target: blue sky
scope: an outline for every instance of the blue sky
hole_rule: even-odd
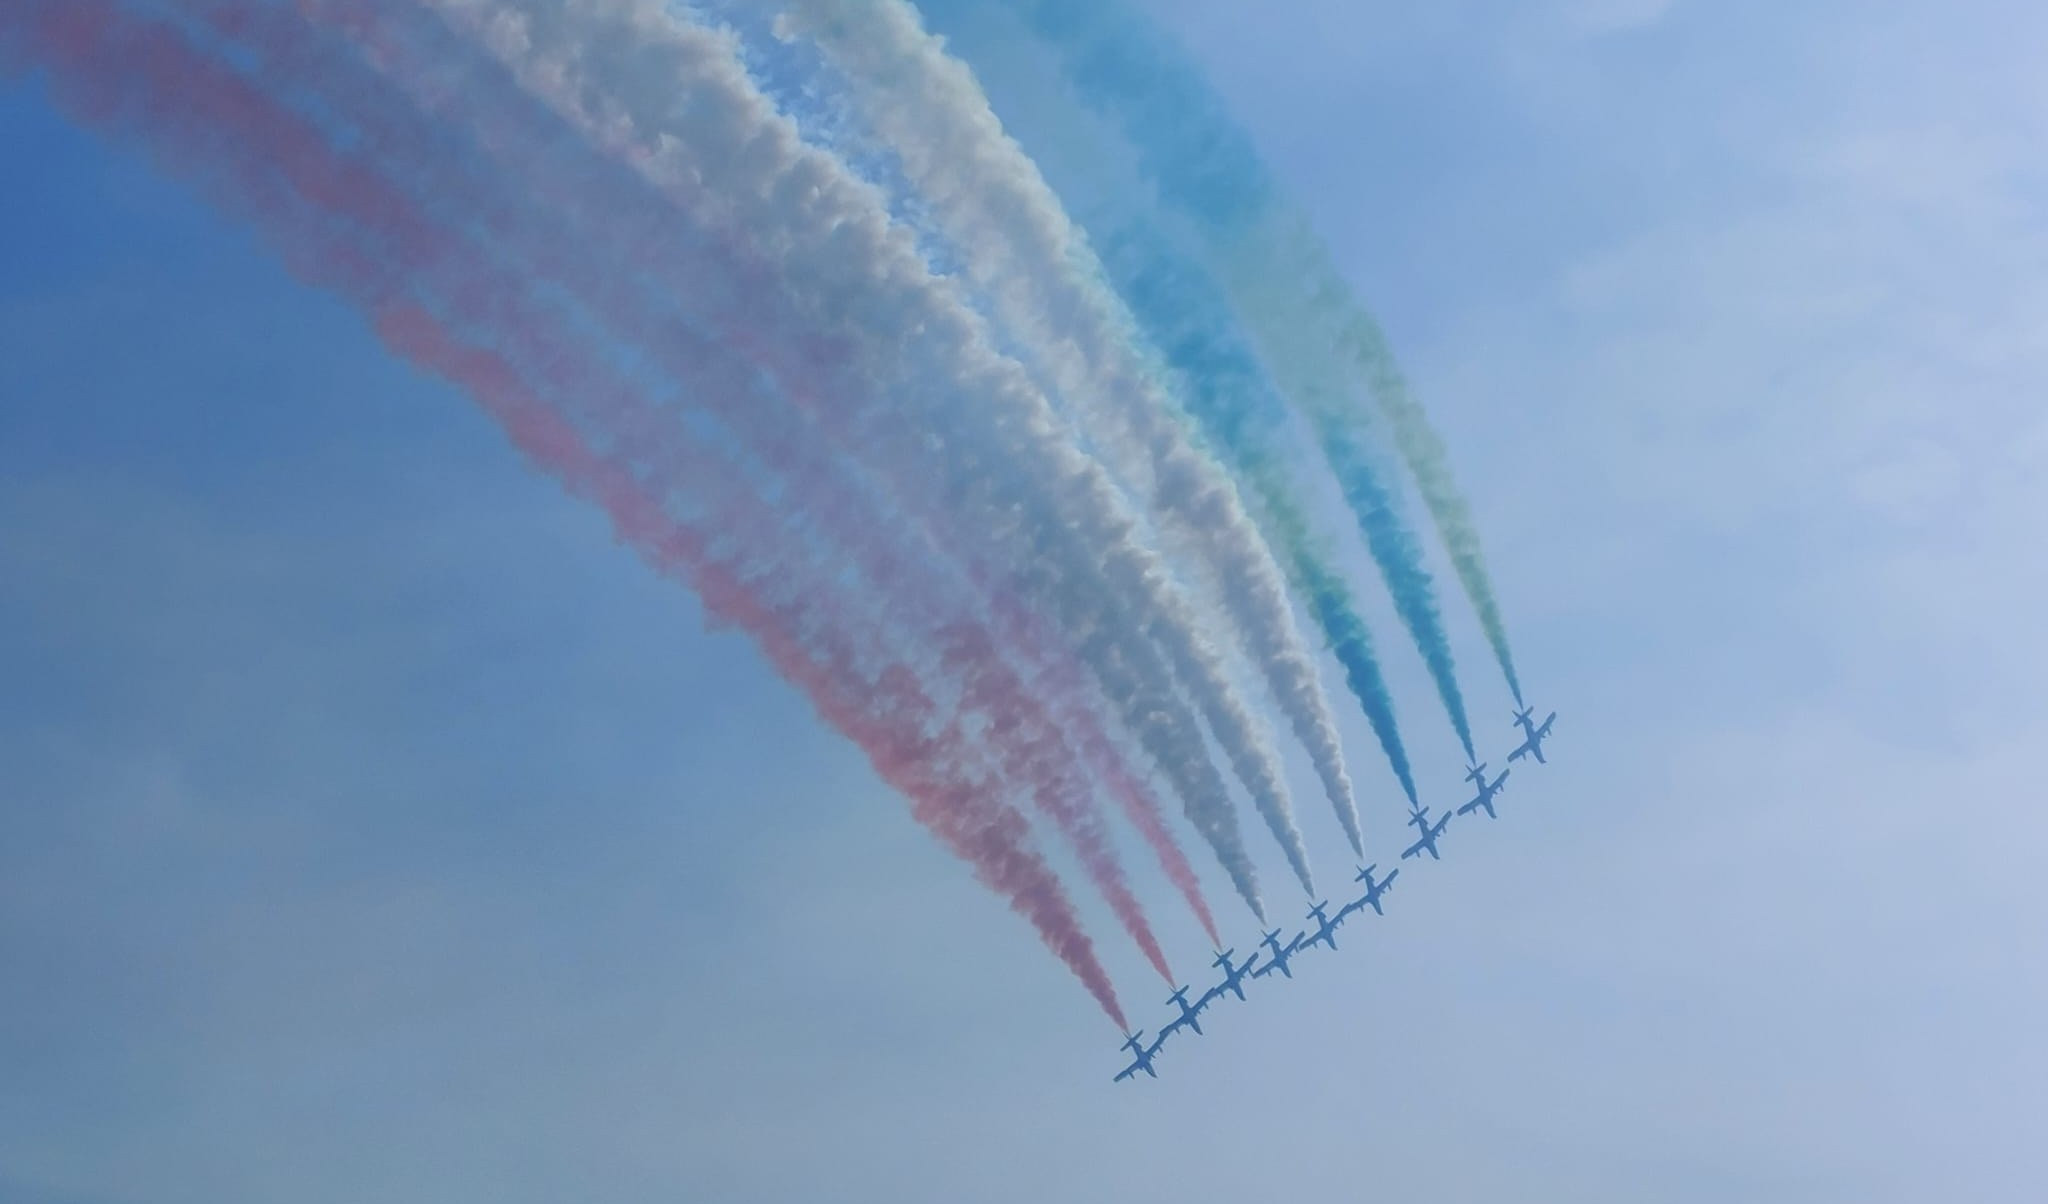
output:
[[[2044,744],[2038,519],[2048,508],[2048,230],[2039,157],[2048,19],[2021,5],[1584,3],[1297,4],[1249,23],[1235,0],[1196,0],[1171,15],[1392,332],[1472,494],[1531,696],[1562,711],[1550,769],[1515,772],[1497,825],[1453,827],[1444,864],[1404,873],[1387,914],[1162,1058],[1163,1080],[1110,1088],[1114,1037],[1071,981],[735,635],[704,632],[695,603],[613,545],[602,519],[529,472],[464,400],[382,356],[354,314],[295,285],[244,233],[55,118],[32,87],[0,91],[0,138],[18,165],[0,202],[0,910],[0,1197],[40,1204],[255,1201],[929,1201],[1355,1199],[1365,1190],[1448,1200],[2033,1200],[2048,1171],[2036,1134],[2048,1077],[2035,751]],[[1414,657],[1387,656],[1428,800],[1454,801],[1456,752]],[[1498,755],[1507,704],[1469,617],[1451,608],[1477,724]],[[1398,812],[1362,721],[1345,731],[1376,847],[1392,855]],[[1129,1006],[1157,1026],[1154,981],[1098,910],[1090,917]],[[1183,975],[1205,951],[1159,882],[1146,893]],[[1346,866],[1334,821],[1303,809],[1323,878]],[[1242,949],[1254,936],[1212,874],[1211,892]]]

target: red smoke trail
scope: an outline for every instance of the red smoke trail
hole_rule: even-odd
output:
[[[505,198],[527,192],[481,190],[446,158],[419,149],[420,136],[401,127],[410,114],[396,120],[371,118],[365,132],[387,163],[398,162],[401,176],[424,182],[419,186],[534,263],[545,277],[566,287],[600,314],[615,333],[650,350],[670,375],[703,379],[716,365],[743,372],[726,350],[654,317],[642,300],[625,295],[617,275],[592,268],[591,251],[602,235],[587,228],[542,230],[506,210]],[[997,720],[990,734],[1011,776],[1031,784],[1033,797],[1066,838],[1119,919],[1164,978],[1172,975],[1109,844],[1091,794],[1045,709],[1008,666],[985,633],[956,634],[949,666],[971,683],[969,699]],[[909,612],[928,610],[929,570],[909,565],[883,547],[885,525],[854,494],[844,466],[801,435],[800,423],[777,423],[765,407],[744,405],[748,388],[739,376],[726,376],[724,386],[705,390],[705,399],[804,495],[804,509],[864,563],[864,573],[879,592],[896,591],[889,610],[900,623]],[[1094,748],[1086,760],[1108,770],[1105,778],[1213,938],[1214,928],[1187,862],[1158,818],[1159,812],[1085,708],[1067,708],[1084,722],[1067,730],[1068,739]],[[340,0],[306,0],[305,7],[337,23],[412,88],[430,87],[425,71],[407,56],[423,53],[389,11],[372,12]],[[498,153],[531,166],[535,156],[516,145],[532,139],[471,87],[452,87],[453,77],[442,76],[436,108],[460,99],[475,112],[461,123],[466,132],[482,132]],[[545,212],[588,209],[584,196],[560,196],[560,181],[590,174],[529,169]],[[1012,626],[1012,631],[1036,633],[1024,648],[1041,659],[1052,659],[1057,646],[1043,629]],[[949,630],[958,620],[932,616],[929,631]],[[443,46],[432,61],[444,67],[458,49]],[[1068,690],[1080,690],[1079,674],[1068,664]],[[1006,605],[997,593],[978,605]],[[235,22],[235,31],[247,37],[246,23]]]
[[[58,101],[86,123],[146,143],[164,165],[201,181],[217,203],[253,221],[303,278],[341,292],[368,312],[379,335],[393,351],[459,385],[502,425],[517,446],[576,494],[604,506],[618,533],[657,567],[695,587],[710,611],[750,632],[780,671],[810,697],[822,716],[861,746],[880,776],[912,800],[913,814],[1031,922],[1121,1028],[1127,1024],[1073,910],[1046,864],[1027,847],[1028,829],[1021,815],[951,761],[964,736],[939,713],[908,667],[891,663],[865,680],[853,644],[803,596],[770,600],[749,579],[748,567],[714,556],[708,531],[751,528],[771,536],[775,523],[746,493],[729,494],[703,525],[677,521],[636,482],[628,466],[600,457],[573,426],[537,398],[504,355],[469,341],[400,292],[465,268],[377,175],[333,151],[307,122],[250,86],[232,70],[204,58],[169,26],[128,16],[107,0],[21,0],[8,17],[50,74]],[[495,283],[480,275],[442,299],[470,329],[524,341],[542,360],[567,349],[532,345],[544,331],[493,327],[510,302]],[[383,261],[356,242],[366,228],[401,257]]]
[[[785,463],[793,489],[806,495],[805,508],[833,542],[855,560],[863,576],[886,594],[890,583],[919,582],[919,587],[893,594],[885,603],[896,621],[936,637],[944,665],[963,685],[963,703],[991,720],[990,736],[1010,777],[1030,784],[1034,800],[1062,833],[1111,908],[1158,973],[1172,985],[1175,979],[1115,856],[1089,786],[1052,716],[998,649],[987,626],[961,618],[959,606],[940,606],[939,585],[926,589],[931,573],[911,560],[894,541],[880,538],[883,526],[842,475],[812,446],[791,446]],[[958,590],[944,590],[948,601],[958,601]],[[1108,745],[1098,729],[1087,734]]]
[[[860,471],[838,458],[812,456],[799,466],[800,427],[813,422],[844,438],[848,428],[821,379],[833,379],[829,366],[845,356],[825,339],[790,337],[797,318],[783,310],[772,281],[747,257],[722,248],[685,245],[687,237],[665,213],[672,200],[638,177],[599,210],[590,206],[592,187],[628,169],[574,137],[572,159],[549,153],[558,145],[536,138],[535,121],[507,117],[523,109],[540,112],[539,124],[552,129],[560,120],[487,59],[481,72],[450,71],[450,64],[476,57],[472,49],[431,18],[406,20],[391,9],[350,0],[301,0],[304,6],[355,35],[426,109],[455,120],[516,170],[541,211],[575,217],[575,237],[541,235],[527,239],[529,251],[551,279],[582,279],[581,300],[616,316],[621,303],[642,330],[651,316],[642,300],[619,301],[619,277],[600,272],[593,290],[585,257],[598,245],[613,247],[615,258],[641,265],[659,282],[690,289],[706,278],[721,281],[714,324],[721,343],[709,346],[688,330],[661,329],[642,342],[694,363],[736,348],[757,368],[779,378],[808,417],[792,422],[750,406],[721,408],[721,416],[792,480],[803,484],[813,510],[839,517],[838,503],[821,502],[816,484]],[[1050,662],[1070,696],[1054,704],[1062,726],[1131,818],[1214,942],[1214,925],[1191,868],[1162,821],[1156,797],[1105,733],[1099,708],[1090,705],[1077,661],[1039,622],[1002,642],[1043,669]],[[978,608],[1014,607],[1002,590],[982,587]],[[781,351],[755,331],[773,327],[799,346]],[[923,515],[926,532],[945,527],[944,515]]]
[[[629,187],[637,194],[607,208],[595,228],[585,225],[580,234],[645,250],[639,262],[660,264],[658,279],[686,282],[709,276],[731,282],[720,300],[731,308],[717,328],[722,347],[739,350],[757,367],[778,378],[808,418],[779,426],[773,417],[759,410],[722,411],[724,417],[794,480],[803,483],[817,513],[840,517],[840,502],[826,499],[820,488],[828,478],[843,480],[854,467],[813,453],[801,464],[793,433],[810,421],[844,438],[848,429],[842,412],[830,402],[830,365],[844,358],[843,350],[824,339],[807,339],[791,350],[779,350],[755,332],[763,327],[792,328],[794,316],[775,311],[770,284],[747,257],[715,252],[718,266],[711,266],[705,248],[687,247],[671,225],[663,238],[646,214],[644,203],[657,190],[636,178]],[[1215,944],[1216,928],[1193,870],[1165,824],[1157,796],[1105,732],[1106,718],[1094,704],[1074,654],[1035,615],[1029,622],[1011,622],[1002,642],[1059,682],[1056,705],[1060,726],[1142,836]],[[502,111],[522,104],[541,109],[540,104],[487,66],[483,78],[442,93],[445,102],[462,105],[465,129],[493,128],[486,138],[507,161],[531,165],[548,159],[525,130],[503,120]],[[586,187],[594,173],[564,165],[558,170],[529,170],[550,211],[568,213],[586,207],[583,197],[561,185],[567,179]],[[1004,589],[988,585],[984,574],[975,582],[978,609],[1025,613]],[[389,53],[402,41],[386,23],[374,31]],[[924,514],[927,534],[946,527],[945,517]],[[586,250],[592,243],[580,236],[573,245]],[[316,0],[323,5],[347,4],[350,0]],[[884,576],[871,579],[884,583],[903,578]],[[615,166],[598,155],[600,167]],[[620,220],[629,212],[640,221]]]
[[[1155,792],[1137,776],[1123,752],[1106,736],[1106,719],[1094,711],[1074,660],[1069,656],[1045,668],[1041,689],[1051,692],[1057,708],[1071,716],[1066,726],[1078,744],[1080,756],[1103,781],[1107,791],[1153,851],[1168,878],[1186,900],[1214,947],[1221,949],[1221,941],[1194,870],[1167,827],[1163,809]],[[995,630],[1004,641],[1026,647],[1039,647],[1048,641],[1038,617],[999,590],[987,590]]]

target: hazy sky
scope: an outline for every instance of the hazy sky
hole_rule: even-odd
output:
[[[612,543],[602,518],[529,471],[464,399],[385,358],[354,313],[293,283],[242,231],[59,119],[32,85],[0,89],[0,541],[0,1200],[37,1204],[919,1202],[1080,1200],[2035,1201],[2048,1177],[2048,964],[2036,752],[2048,739],[2041,524],[2048,511],[2047,15],[2020,3],[1477,2],[1385,3],[1160,1],[1389,327],[1472,495],[1532,701],[1561,710],[1549,768],[1516,769],[1496,824],[1462,822],[1343,942],[1166,1049],[1160,1080],[1112,1085],[1116,1036],[1081,990],[736,635],[705,632],[695,602]],[[1368,591],[1428,802],[1459,802],[1457,750],[1382,598]],[[1493,756],[1509,747],[1508,701],[1463,604],[1448,607],[1475,719]],[[1399,806],[1363,723],[1347,715],[1346,741],[1383,863],[1398,849]],[[1164,991],[1097,908],[1089,917],[1129,1008],[1156,1029]],[[1206,943],[1155,879],[1145,893],[1181,974],[1205,973]],[[1335,822],[1302,807],[1323,879],[1350,876]],[[1209,889],[1241,951],[1256,935],[1214,873]],[[1295,910],[1269,842],[1261,851],[1278,914]]]

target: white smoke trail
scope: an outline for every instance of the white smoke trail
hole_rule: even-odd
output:
[[[905,0],[790,0],[777,33],[807,35],[843,73],[868,124],[895,152],[897,165],[998,322],[1027,345],[1052,391],[1076,410],[1111,468],[1168,521],[1168,533],[1199,552],[1243,641],[1311,760],[1347,832],[1357,830],[1356,804],[1333,717],[1288,601],[1280,569],[1223,469],[1189,440],[1160,376],[1147,361],[1134,321],[1104,283],[1101,265],[1028,155],[1005,132],[968,67],[945,52]]]
[[[747,77],[730,37],[672,18],[656,0],[427,0],[480,38],[540,98],[679,202],[678,221],[730,244],[775,280],[775,320],[758,323],[752,335],[785,348],[825,340],[842,352],[831,368],[847,424],[867,455],[887,460],[899,485],[932,490],[1065,621],[1078,640],[1100,649],[1107,678],[1121,683],[1120,709],[1136,717],[1171,693],[1147,678],[1155,640],[1281,842],[1295,873],[1308,885],[1306,857],[1268,738],[1235,691],[1154,553],[1132,538],[1133,520],[1101,467],[1080,452],[1020,366],[992,351],[978,317],[921,260],[907,231],[892,226],[880,196],[835,158],[806,145]],[[1183,729],[1171,757],[1204,756]],[[1220,816],[1197,818],[1206,836],[1222,831]],[[1206,797],[1187,806],[1209,808],[1221,801]]]

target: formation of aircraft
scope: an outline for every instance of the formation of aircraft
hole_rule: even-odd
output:
[[[1180,1009],[1148,1046],[1143,1040],[1143,1029],[1129,1035],[1122,1048],[1134,1058],[1113,1080],[1120,1082],[1142,1072],[1157,1079],[1154,1060],[1168,1038],[1183,1027],[1202,1035],[1199,1017],[1203,1010],[1229,993],[1244,1002],[1246,978],[1259,979],[1276,972],[1290,980],[1294,977],[1291,962],[1299,954],[1319,944],[1337,950],[1336,932],[1350,917],[1368,908],[1384,917],[1382,901],[1402,871],[1397,867],[1377,878],[1377,863],[1360,867],[1354,881],[1364,884],[1365,893],[1330,913],[1328,900],[1313,902],[1307,914],[1310,925],[1282,944],[1282,927],[1262,934],[1263,950],[1256,950],[1241,963],[1234,961],[1235,949],[1218,950],[1212,964],[1224,977],[1191,1003],[1187,985],[1174,990],[1167,1001]],[[1432,822],[1428,808],[1415,804],[1407,821],[1420,832],[1417,839],[1400,854],[1403,860],[1427,852],[1434,860],[1442,860],[1437,843],[1453,817],[1484,810],[1490,818],[1498,818],[1493,803],[1511,772],[1507,767],[1489,782],[1483,761],[1468,768],[1464,780],[1476,788],[1475,798]],[[1508,755],[1511,762],[1527,755],[1547,764],[1541,748],[1557,716],[1554,711],[1539,724],[1533,720],[1533,708],[1515,711],[1515,722],[1523,734],[1523,743]]]
[[[1477,781],[1477,793],[1474,798],[1458,808],[1455,814],[1465,815],[1484,808],[1490,818],[1498,819],[1493,800],[1501,791],[1512,770],[1506,768],[1489,784],[1485,778],[1485,763],[1479,763],[1467,776],[1467,781]]]

